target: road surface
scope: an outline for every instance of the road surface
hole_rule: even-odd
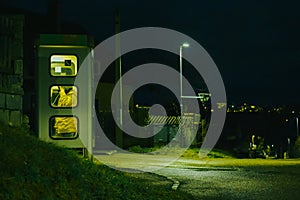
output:
[[[173,159],[167,156],[154,156],[146,157],[143,155],[119,154],[109,155],[104,155],[97,157],[103,160],[107,159],[114,167],[123,169],[151,171],[153,173],[167,177],[174,181],[176,188],[187,192],[193,195],[195,199],[285,199],[300,199],[300,160],[294,159],[279,160],[275,159],[223,159],[219,158],[211,159],[194,160],[181,158],[165,167],[165,163],[168,163]],[[180,183],[176,185],[177,180]]]

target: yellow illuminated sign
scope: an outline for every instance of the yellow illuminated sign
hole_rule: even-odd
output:
[[[50,67],[51,67],[50,71],[52,76],[76,76],[77,72],[78,63],[77,58],[75,55],[52,55],[50,59]]]

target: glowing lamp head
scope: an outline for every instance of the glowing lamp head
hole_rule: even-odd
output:
[[[182,47],[187,48],[190,46],[189,43],[184,43],[183,42]]]

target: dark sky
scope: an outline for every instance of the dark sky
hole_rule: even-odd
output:
[[[209,0],[205,1],[197,0],[189,1],[169,0],[161,0],[143,1],[139,0],[109,1],[95,0],[85,1],[61,0],[61,15],[63,21],[76,22],[81,24],[100,42],[114,34],[113,18],[115,9],[119,9],[121,16],[121,30],[147,26],[155,26],[173,29],[181,32],[195,39],[205,48],[217,64],[223,78],[227,92],[228,100],[235,103],[248,102],[262,105],[269,104],[300,104],[300,86],[299,82],[300,66],[300,1],[254,0],[250,1],[232,0]],[[7,0],[6,4],[17,8],[21,8],[44,15],[47,11],[47,0]]]

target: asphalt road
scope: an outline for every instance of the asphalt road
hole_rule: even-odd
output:
[[[180,182],[178,189],[185,191],[193,195],[197,199],[274,199],[300,199],[300,166],[280,166],[276,167],[241,167],[237,168],[231,167],[214,167],[192,168],[178,168],[168,167],[159,171],[158,174],[166,176],[171,176]]]
[[[110,160],[110,164],[117,168],[136,169],[140,170],[145,169],[149,170],[153,173],[167,177],[176,182],[173,183],[179,182],[178,190],[182,190],[191,194],[197,199],[281,199],[300,199],[300,160],[294,160],[288,159],[284,160],[268,159],[209,159],[195,160],[182,158],[171,164],[165,167],[158,168],[160,162],[165,163],[171,160],[166,156],[155,156],[145,159],[145,156],[130,155],[124,154],[117,154],[109,156],[103,156],[101,157]]]

